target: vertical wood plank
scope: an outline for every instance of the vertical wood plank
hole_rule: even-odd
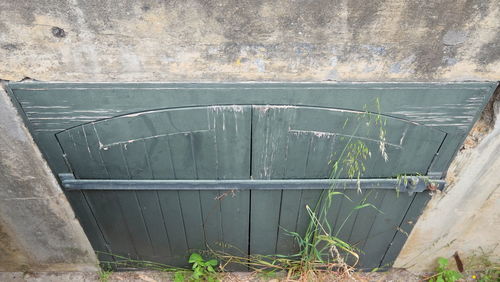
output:
[[[109,243],[110,241],[103,232],[103,227],[98,225],[106,222],[99,222],[95,215],[96,211],[92,209],[91,196],[89,200],[88,192],[73,191],[75,192],[65,192],[71,203],[73,208],[93,246],[96,251],[103,252],[98,254],[99,260],[110,262],[114,260],[112,254],[115,253]],[[84,136],[85,144],[80,146],[86,147],[90,157],[80,156],[88,163],[83,167],[76,167],[80,171],[79,176],[85,178],[85,177],[98,178],[107,178],[108,174],[104,166],[102,158],[98,149],[98,140],[93,125],[84,125],[81,129]],[[78,155],[82,155],[81,150],[75,150],[77,149],[73,139],[69,132],[62,132],[60,140],[62,146],[69,149],[71,153],[67,156],[70,163],[76,163],[80,160]],[[71,138],[72,144],[68,144],[67,138]],[[122,254],[131,254],[134,252],[126,251]]]
[[[215,135],[216,149],[216,156],[217,160],[216,165],[218,179],[246,179],[250,178],[250,161],[251,123],[251,107],[247,106],[214,106],[208,113],[209,117],[210,129],[214,131]]]
[[[149,260],[168,262],[168,259],[171,255],[168,239],[163,220],[162,213],[159,203],[157,191],[144,191],[136,190],[135,193],[140,212],[151,248],[152,253],[148,254]],[[124,152],[131,179],[155,179],[148,153],[146,144],[142,139],[134,142],[128,143]]]
[[[67,161],[68,161],[76,178],[94,178],[94,174],[97,178],[106,177],[105,173],[98,171],[98,162],[100,165],[101,161],[94,161],[91,154],[86,141],[81,135],[84,135],[83,128],[81,127],[74,130],[61,132],[58,136],[58,139],[65,152]],[[82,142],[86,142],[83,145]]]
[[[307,163],[310,145],[311,139],[309,135],[307,134],[295,132],[289,132],[288,135],[287,156],[286,163],[286,169],[285,174],[287,179],[295,179],[306,178],[306,173]]]
[[[423,210],[428,202],[431,198],[428,192],[423,192],[416,194],[410,207],[396,233],[379,266],[380,268],[385,269],[389,268],[394,262],[411,232]]]
[[[118,199],[117,193],[113,191],[86,191],[85,195],[98,223],[102,228],[103,235],[111,240],[110,245],[113,254],[134,258],[139,257],[132,239],[132,235],[122,212],[122,208]],[[123,175],[128,175],[125,169],[121,170],[119,166],[123,164],[123,158],[119,147],[105,148],[97,152],[104,166],[108,178],[118,177],[119,178]],[[95,133],[91,138],[98,141],[99,136]],[[116,160],[110,162],[109,159]],[[115,155],[119,158],[114,159]]]
[[[301,190],[289,190],[283,189],[281,202],[280,219],[278,229],[278,236],[276,245],[276,249],[275,253],[282,255],[291,255],[297,253],[298,249],[295,243],[295,239],[290,232],[295,232],[297,228],[297,221],[299,213],[300,203],[302,192]]]
[[[240,191],[227,191],[218,197],[221,205],[222,220],[223,240],[224,244],[227,244],[229,248],[225,248],[225,252],[240,257],[245,257],[248,255],[249,233],[249,219],[250,191],[238,190]],[[228,269],[232,271],[246,271],[247,267],[236,264],[228,265]]]
[[[290,122],[293,118],[294,110],[281,107],[267,106],[254,106],[253,110],[252,121],[252,176],[256,179],[282,179],[285,177],[288,137],[288,131]]]
[[[250,254],[256,255],[267,255],[272,254],[275,252],[278,233],[280,212],[281,194],[281,190],[252,190],[250,196]]]
[[[142,191],[138,190],[136,194],[138,198],[142,212],[142,214],[152,248],[152,255],[150,255],[150,259],[156,262],[169,263],[169,259],[172,255],[168,236],[159,200],[158,191]]]
[[[196,168],[193,159],[191,137],[191,133],[182,133],[178,134],[173,134],[168,136],[168,140],[170,149],[170,153],[174,169],[175,179],[196,179]]]
[[[201,208],[200,195],[199,191],[178,191],[181,208],[183,217],[185,232],[188,248],[190,252],[199,252],[205,249],[205,238],[202,214]]]
[[[372,223],[380,211],[375,210],[379,209],[387,191],[371,189],[373,190],[365,190],[364,193],[366,198],[365,198],[364,202],[372,205],[376,208],[370,207],[365,207],[361,209],[356,212],[354,224],[350,234],[347,240],[350,243],[354,246],[358,248],[364,245],[371,227]]]
[[[65,193],[65,194],[70,202],[78,219],[84,230],[93,248],[97,253],[98,258],[102,262],[113,262],[112,251],[102,233],[101,228],[98,224],[95,218],[93,213],[88,204],[82,191],[69,191]]]
[[[335,141],[335,135],[331,134],[318,133],[314,134],[311,134],[311,142],[307,162],[306,174],[305,178],[318,178],[322,179],[329,178],[331,171],[332,148]]]
[[[406,194],[399,194],[395,191],[387,190],[380,209],[383,213],[377,213],[375,220],[374,220],[366,241],[362,249],[364,253],[361,257],[360,267],[368,270],[379,267],[385,253],[394,237],[407,210],[415,195],[411,196],[411,197]]]
[[[221,195],[219,191],[211,190],[200,190],[200,197],[204,231],[206,243],[208,247],[216,251],[224,251],[224,248],[222,246],[224,235],[223,237],[222,222],[222,216],[221,203],[220,199]]]
[[[368,206],[358,210],[355,217],[354,222],[350,235],[346,241],[354,247],[363,251],[362,249],[367,239],[371,229],[376,216],[381,212],[376,209],[379,209],[382,203],[387,191],[374,189],[363,191],[365,196],[364,203],[370,204],[375,207]],[[354,264],[355,258],[349,255],[348,259],[348,263]],[[360,257],[363,257],[363,253],[359,253]]]
[[[354,190],[343,190],[343,192],[346,197],[343,198],[340,204],[341,205],[333,229],[333,235],[346,242],[351,232],[352,226],[353,226],[356,214],[355,206],[357,206],[364,196],[358,194],[358,192]]]
[[[171,260],[173,265],[186,266],[188,257],[188,246],[182,211],[180,203],[178,191],[158,191],[158,194],[161,208],[163,213],[165,225],[169,240],[172,256]]]
[[[290,255],[297,253],[298,249],[295,238],[289,232],[297,232],[297,224],[299,220],[299,214],[303,213],[302,197],[303,190],[289,190],[283,189],[282,193],[280,217],[277,242],[276,243],[276,254]],[[285,170],[285,178],[289,179],[298,178],[305,178],[310,144],[311,138],[306,134],[291,132],[287,133],[286,157]]]
[[[130,232],[132,241],[137,253],[138,257],[143,259],[150,260],[154,259],[155,256],[150,236],[145,224],[137,196],[136,191],[118,191],[116,195],[120,205],[124,220]]]
[[[147,229],[146,228],[138,199],[135,191],[120,191],[116,192],[112,191],[119,203],[120,209],[114,212],[121,212],[126,225],[129,231],[132,242],[139,258],[148,259],[154,258],[153,250]],[[103,149],[101,153],[108,172],[110,173],[110,178],[117,179],[130,179],[130,170],[127,164],[127,159],[128,151],[123,143]],[[132,145],[130,157],[137,157],[137,155],[132,152],[136,148],[144,153],[142,145]]]
[[[197,132],[193,132],[191,135],[191,140],[194,162],[196,166],[196,179],[218,179],[217,171],[218,161],[217,163],[216,139],[215,132],[213,131]]]
[[[119,203],[113,191],[85,191],[85,195],[98,223],[105,237],[110,239],[109,243],[112,254],[137,259],[138,257],[129,229],[126,223]]]
[[[326,220],[328,223],[327,230],[330,235],[335,235],[336,230],[335,227],[339,219],[339,215],[342,205],[343,201],[346,200],[345,190],[333,188],[324,192],[327,194],[325,197],[324,204],[325,205],[329,204],[328,203],[328,193],[343,193],[341,194],[333,194],[330,199],[329,207],[326,212]]]
[[[284,179],[286,172],[288,135],[287,133],[290,121],[293,117],[293,111],[282,107],[266,106],[254,106],[252,118],[252,177],[255,179]],[[254,190],[251,192],[250,249],[251,254],[269,255],[275,253],[278,239],[280,218],[282,201],[282,190],[266,190],[264,191]]]
[[[296,231],[300,236],[304,236],[311,220],[311,217],[308,212],[306,207],[308,206],[311,210],[313,212],[317,211],[317,205],[323,190],[303,190],[300,203],[297,220]]]
[[[187,247],[190,252],[198,252],[205,248],[205,241],[201,205],[199,191],[178,191],[180,206],[187,244]],[[175,173],[176,179],[197,179],[197,165],[195,157],[195,152],[193,146],[193,138],[191,133],[183,133],[179,134],[169,135],[170,150]],[[208,162],[211,160],[205,160]]]
[[[224,251],[223,242],[222,217],[221,203],[220,198],[221,196],[219,191],[211,190],[199,190],[200,198],[202,215],[203,225],[205,237],[205,242],[207,246],[215,251],[220,252]]]
[[[100,149],[99,140],[96,130],[93,124],[87,124],[83,126],[84,134],[87,146],[87,149],[91,156],[91,162],[87,166],[94,169],[88,177],[91,178],[104,179],[110,176],[108,173],[103,160]]]
[[[392,172],[396,174],[401,173],[410,173],[414,174],[419,173],[425,175],[441,145],[446,136],[445,132],[434,130],[429,130],[429,128],[424,126],[414,126],[411,131],[410,129],[403,140],[401,153],[398,159],[393,159],[389,161],[395,166]]]
[[[148,139],[144,140],[145,145],[147,152],[148,157],[151,167],[152,173],[156,179],[175,179],[175,174],[174,170],[167,136],[160,136],[160,137]]]

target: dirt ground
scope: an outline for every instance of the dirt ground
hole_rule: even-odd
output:
[[[129,272],[114,272],[106,279],[102,279],[98,273],[94,272],[36,272],[32,273],[12,272],[0,272],[0,282],[74,282],[78,281],[89,282],[99,281],[116,282],[120,281],[133,282],[152,282],[173,281],[173,273],[150,271],[131,271]],[[392,269],[385,272],[358,272],[354,273],[351,279],[332,276],[327,276],[321,279],[311,279],[308,281],[336,281],[369,282],[407,282],[428,281],[424,278],[431,276],[428,274],[417,275],[403,269]],[[246,272],[221,273],[220,281],[227,282],[281,282],[286,280],[279,276],[271,277],[266,277],[256,273]],[[458,281],[478,281],[471,276],[478,273],[464,273],[463,278]]]
[[[84,282],[100,281],[99,275],[94,272],[40,272],[32,273],[10,272],[0,272],[0,282],[19,282],[23,281],[32,282],[50,282],[54,281],[61,282],[86,281]],[[407,271],[399,269],[394,269],[387,272],[365,273],[355,273],[353,276],[354,279],[338,279],[334,277],[325,277],[322,281],[360,281],[364,282],[373,281],[403,281],[407,282],[418,281],[422,281],[422,277],[413,274]],[[116,272],[111,274],[107,281],[111,282],[120,281],[146,282],[163,281],[172,281],[172,274],[170,273],[147,271],[136,271],[132,272]],[[285,281],[276,277],[264,277],[254,273],[249,273],[239,272],[237,273],[227,273],[222,277],[222,281],[236,282],[243,281],[267,281],[272,282]]]

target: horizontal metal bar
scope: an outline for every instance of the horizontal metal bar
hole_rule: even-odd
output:
[[[429,181],[432,181],[433,187],[442,190],[445,184],[445,180],[431,180],[424,177],[410,177],[408,181],[404,181],[400,179],[358,179],[303,179],[249,180],[133,180],[91,179],[75,179],[73,174],[58,174],[63,186],[67,190],[251,190],[278,190],[282,189],[295,190],[330,189],[328,188],[341,189],[379,189],[397,189],[401,192],[421,192],[427,189]]]

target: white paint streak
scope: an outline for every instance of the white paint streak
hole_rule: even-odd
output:
[[[271,109],[294,109],[298,108],[297,106],[287,105],[263,105],[261,106],[253,106],[254,108],[255,109],[263,113],[264,113]]]
[[[409,127],[407,126],[404,131],[400,139],[400,144],[398,145],[402,146],[403,143],[407,133]]]
[[[71,108],[68,106],[23,106],[24,109],[55,109],[59,108],[62,109]],[[29,104],[28,102],[24,102],[23,105],[25,104]]]
[[[132,142],[147,140],[156,138],[160,137],[169,136],[180,134],[187,135],[194,133],[196,133],[207,132],[211,130],[196,130],[192,131],[187,131],[168,133],[155,135],[151,136],[135,138],[136,139],[130,139],[122,141],[114,142],[102,145],[99,140],[100,148],[104,147],[108,147],[122,144],[124,145],[130,143],[134,143]]]
[[[145,114],[149,112],[137,112],[139,113],[134,113],[121,116],[122,117],[127,118],[140,116]]]
[[[57,120],[61,119],[66,120],[73,120],[92,119],[100,119],[111,118],[111,116],[75,116],[77,117],[69,116],[58,116],[56,117],[44,117],[30,118],[30,120]]]

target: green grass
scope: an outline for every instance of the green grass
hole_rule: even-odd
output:
[[[333,230],[327,219],[328,212],[332,207],[334,197],[343,197],[352,202],[348,196],[339,191],[343,187],[337,187],[333,183],[330,188],[323,191],[318,201],[314,207],[306,206],[305,208],[309,217],[309,224],[304,235],[285,230],[289,235],[293,237],[298,246],[299,251],[295,254],[289,255],[253,255],[249,256],[243,255],[239,256],[224,252],[212,250],[212,254],[222,261],[221,269],[230,264],[241,264],[246,266],[250,269],[262,273],[286,272],[287,279],[310,280],[316,280],[325,273],[333,273],[339,276],[350,276],[358,263],[360,250],[340,239],[338,235],[351,216],[361,209],[372,208],[380,212],[376,207],[367,202],[368,194],[350,211],[337,230]],[[360,186],[360,180],[366,170],[364,163],[372,154],[363,141],[353,139],[363,122],[378,129],[380,141],[380,152],[386,161],[385,142],[386,132],[384,128],[386,120],[380,115],[366,115],[362,116],[370,120],[359,120],[354,131],[348,139],[346,145],[336,160],[332,164],[330,179],[338,179],[345,174],[350,179],[358,179],[358,193],[362,193]],[[377,99],[376,104],[381,108]],[[343,126],[347,126],[347,119]]]
[[[487,252],[480,248],[479,250],[474,252],[467,258],[465,263],[466,267],[469,271],[467,271],[472,279],[482,282],[496,282],[500,281],[500,263],[492,262],[490,258],[493,256],[493,250]]]
[[[100,282],[108,282],[110,277],[113,273],[113,271],[112,270],[108,270],[102,269],[97,273]]]

